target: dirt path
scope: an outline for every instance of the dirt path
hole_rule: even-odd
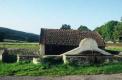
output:
[[[41,77],[42,76],[38,77],[40,76],[36,77],[26,76],[8,76],[0,77],[0,80],[122,80],[122,72],[121,74],[116,74],[106,75],[102,74],[100,75],[82,75],[68,76],[64,76],[60,77],[62,76],[58,77],[43,77],[45,76]]]

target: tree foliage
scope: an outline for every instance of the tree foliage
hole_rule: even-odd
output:
[[[96,28],[95,31],[96,31],[101,34],[103,38],[107,41],[109,40],[114,41],[115,41],[119,39],[119,36],[122,31],[122,22],[116,21],[112,21],[114,20],[110,21],[105,24],[101,26]]]
[[[122,34],[122,22],[120,22],[116,25],[118,26],[115,26],[113,34],[114,40],[118,40],[120,35],[121,32]]]
[[[78,30],[83,31],[89,31],[91,30],[87,28],[87,26],[80,25],[80,28],[79,26]]]
[[[65,29],[66,30],[71,29],[71,26],[66,24],[63,24],[61,28],[59,29]]]

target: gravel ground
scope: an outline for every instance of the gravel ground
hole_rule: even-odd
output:
[[[99,75],[81,75],[67,76],[53,77],[47,77],[41,76],[43,77],[39,76],[37,77],[27,76],[4,76],[2,77],[1,75],[0,80],[122,80],[122,73],[120,74],[115,74],[107,75],[103,74]]]

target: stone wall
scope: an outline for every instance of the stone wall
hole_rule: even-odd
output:
[[[107,58],[109,61],[110,62],[112,58],[112,56],[65,56],[66,58],[65,64],[66,63],[80,65],[93,64],[98,64],[106,62]]]
[[[33,60],[33,58],[35,58],[39,57],[38,53],[39,55],[39,52],[35,52],[34,50],[26,49],[4,49],[2,54],[1,55],[1,60],[4,62],[13,62],[26,61]]]
[[[92,57],[92,56],[65,56],[65,63],[68,63],[68,64],[75,64],[75,65],[100,64],[100,63],[118,63],[118,62],[122,62],[122,56],[119,56],[119,55],[113,55],[113,56],[96,56],[96,57]],[[97,62],[96,60],[98,60]],[[96,58],[97,58],[97,59]],[[95,60],[96,59],[96,60]]]

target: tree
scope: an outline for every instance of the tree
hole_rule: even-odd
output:
[[[92,31],[89,29],[85,26],[81,25],[78,29],[78,30],[83,31]]]
[[[114,40],[119,40],[120,33],[122,33],[122,22],[118,23],[118,24],[115,28],[113,34]]]
[[[66,24],[63,24],[61,28],[59,29],[63,29],[67,30],[71,29],[71,26]]]
[[[3,42],[5,37],[5,33],[4,32],[0,32],[0,42]]]
[[[101,35],[106,41],[111,40],[115,40],[115,39],[114,35],[115,37],[114,31],[115,33],[115,28],[118,24],[120,22],[116,21],[110,20],[112,21],[110,21],[103,25],[98,28],[95,29],[95,31],[96,31],[101,34]]]

